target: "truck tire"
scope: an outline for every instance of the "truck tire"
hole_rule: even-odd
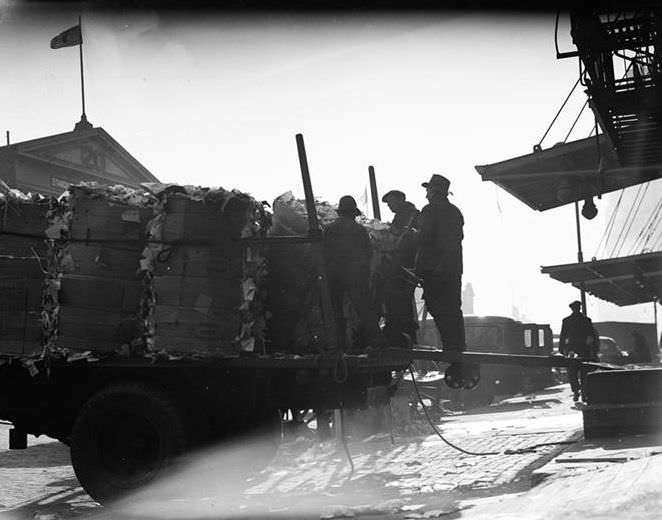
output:
[[[144,384],[127,382],[115,384],[105,388],[90,398],[82,407],[74,424],[71,437],[71,456],[73,468],[81,484],[91,497],[101,503],[108,503],[153,481],[187,446],[187,436],[180,412],[164,391]]]

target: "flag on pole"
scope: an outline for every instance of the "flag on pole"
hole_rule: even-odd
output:
[[[55,37],[51,40],[50,45],[51,49],[57,49],[59,48],[73,46],[82,44],[82,36],[80,23],[64,31]]]
[[[364,189],[359,198],[359,205],[362,210],[362,213],[367,216],[368,214],[368,190],[367,185],[364,185]]]

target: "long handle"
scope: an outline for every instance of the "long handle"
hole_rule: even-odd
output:
[[[337,341],[336,325],[334,313],[330,297],[328,284],[326,276],[323,254],[323,248],[324,246],[322,241],[316,241],[311,244],[311,251],[314,263],[317,273],[317,278],[320,295],[324,326],[325,335],[328,340],[329,345],[336,348],[342,354],[342,344]],[[296,134],[296,140],[303,183],[308,217],[309,236],[321,236],[322,233],[319,225],[308,165],[304,142],[302,134]]]
[[[313,193],[307,158],[304,142],[302,134],[296,134],[296,140],[299,159],[302,176],[306,206],[308,218],[309,234],[313,234],[319,230],[316,207]]]
[[[381,220],[381,215],[380,210],[379,199],[376,181],[375,171],[372,165],[369,168],[369,178],[371,193],[373,212],[373,217],[378,220]]]

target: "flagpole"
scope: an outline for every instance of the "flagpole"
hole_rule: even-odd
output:
[[[82,101],[82,115],[81,119],[86,120],[85,102],[84,81],[83,53],[82,48],[83,44],[82,29],[82,20],[80,15],[79,18],[79,24],[81,36],[80,41],[79,47],[80,65],[81,87]]]

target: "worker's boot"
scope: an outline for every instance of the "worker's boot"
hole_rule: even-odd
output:
[[[480,380],[480,365],[476,364],[470,364],[467,363],[463,364],[462,377],[462,388],[469,390],[475,388],[479,384]]]
[[[462,363],[451,363],[447,368],[444,375],[444,381],[449,388],[455,389],[459,389],[463,387],[463,368]]]

